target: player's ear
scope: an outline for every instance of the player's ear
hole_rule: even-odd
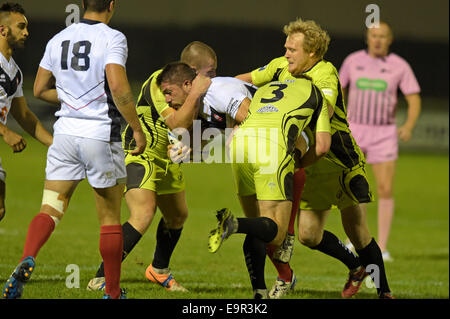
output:
[[[115,6],[115,0],[112,0],[109,5],[109,10],[108,11],[112,12],[114,10]]]
[[[8,31],[8,27],[6,25],[2,24],[0,24],[0,32],[1,36],[5,36],[4,37],[7,35]]]

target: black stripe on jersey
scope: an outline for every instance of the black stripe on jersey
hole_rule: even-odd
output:
[[[277,173],[277,182],[280,189],[281,190],[285,189],[284,190],[284,194],[287,200],[293,201],[293,183],[291,188],[290,186],[289,188],[289,179],[285,179],[287,178],[289,174],[291,174],[292,184],[293,182],[293,174],[289,172],[290,173],[287,173],[285,178],[282,182],[281,180],[281,176],[283,172],[289,164],[290,160],[290,155],[291,154],[287,153],[286,154],[278,168]],[[284,186],[283,188],[281,184],[283,182]]]
[[[153,104],[152,101],[150,91],[150,84],[153,78],[154,77],[152,77],[142,89],[141,96],[137,104],[137,106],[148,106],[152,104]]]
[[[339,121],[347,126],[348,126],[348,124],[347,120],[343,118],[336,114],[338,113],[334,112],[332,118],[333,119],[335,119]]]
[[[279,81],[279,77],[283,69],[284,68],[277,68],[276,72],[275,72],[271,81],[268,82]]]
[[[358,154],[355,150],[350,134],[346,132],[337,130],[332,136],[330,151],[334,154],[339,161],[343,163],[346,167],[350,168],[358,164],[360,160]]]
[[[154,128],[154,133],[153,131],[145,120],[145,117],[142,117],[142,121],[144,124],[151,137],[152,141],[148,147],[153,148],[158,142],[158,136],[156,128],[157,122],[160,116],[157,111],[150,93],[150,86],[152,81],[154,77],[151,77],[147,82],[147,83],[142,89],[141,93],[141,97],[138,102],[136,106],[150,106],[151,112],[152,124]],[[156,134],[156,139],[155,137]]]
[[[343,98],[342,90],[340,82],[339,77],[336,75],[338,79],[337,84],[338,95],[337,97],[335,106],[339,108],[344,114],[346,117],[347,113]]]
[[[121,142],[121,137],[120,133],[121,129],[121,119],[122,117],[120,113],[114,103],[110,89],[108,83],[108,81],[104,81],[105,87],[104,87],[107,98],[108,110],[108,116],[111,120],[110,142]],[[106,77],[106,71],[105,73],[105,79]]]
[[[17,71],[15,76],[11,79],[7,73],[0,67],[0,85],[4,90],[8,97],[13,95],[17,90],[22,78],[22,75],[19,69]]]
[[[248,85],[244,84],[247,90],[248,90],[252,97],[253,97],[256,92],[257,89],[255,87]]]

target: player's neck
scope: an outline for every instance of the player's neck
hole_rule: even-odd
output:
[[[0,51],[5,58],[9,61],[13,53],[13,49],[8,45],[7,41],[2,39],[1,41],[0,39]]]
[[[101,13],[88,11],[83,15],[83,19],[92,20],[101,22],[105,24],[108,24],[111,17],[110,16],[107,11]]]

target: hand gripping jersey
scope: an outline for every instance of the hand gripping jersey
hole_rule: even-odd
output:
[[[22,87],[23,81],[23,76],[21,71],[17,65],[12,57],[8,60],[0,52],[0,122],[5,125],[7,121],[7,116],[11,107],[12,100],[17,97],[23,97],[23,91]]]
[[[364,155],[354,140],[348,127],[346,106],[343,101],[342,91],[337,70],[331,63],[324,60],[321,60],[303,74],[311,78],[313,83],[321,90],[325,98],[334,109],[334,113],[331,119],[331,128],[332,142],[330,150],[324,158],[338,165],[343,168],[351,168],[364,161]],[[283,57],[274,59],[267,65],[251,72],[253,84],[257,86],[263,85],[271,81],[281,81],[287,79],[292,79],[293,77],[288,70],[288,61]],[[311,132],[308,132],[310,139],[314,138]]]
[[[81,19],[80,23],[72,24],[54,36],[48,43],[43,57],[39,66],[52,72],[56,80],[56,86],[58,97],[61,103],[61,108],[55,114],[58,118],[54,126],[54,134],[64,134],[101,140],[115,142],[121,141],[120,132],[120,120],[121,116],[114,103],[108,85],[105,72],[106,64],[118,64],[125,67],[128,52],[126,38],[122,33],[100,22],[91,20]]]
[[[237,79],[229,77],[211,78],[212,82],[206,93],[202,99],[202,105],[199,114],[199,118],[202,122],[202,129],[212,127],[221,129],[225,129],[226,125],[226,117],[229,116],[234,119],[236,115],[238,108],[245,97],[252,98],[252,93],[256,91],[256,87]],[[147,137],[147,148],[145,152],[161,159],[168,159],[167,152],[167,147],[169,143],[168,136],[168,128],[161,113],[169,107],[162,92],[155,82],[162,70],[158,70],[151,75],[142,86],[137,102],[137,112],[142,126]],[[124,150],[132,150],[135,146],[132,130],[128,125],[123,134]]]

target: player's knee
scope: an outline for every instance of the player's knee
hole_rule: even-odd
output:
[[[385,185],[378,185],[377,190],[379,199],[380,198],[384,198],[384,199],[388,198],[392,198],[392,187]]]
[[[44,189],[42,202],[41,207],[41,212],[46,213],[54,220],[56,227],[64,215],[67,208],[68,202],[68,198],[61,194],[55,191]]]
[[[164,216],[164,219],[166,224],[169,229],[178,229],[183,227],[185,222],[187,219],[188,215],[188,211],[186,210],[180,210],[180,211],[173,215],[169,216]]]
[[[300,230],[298,234],[298,239],[301,244],[310,248],[317,246],[320,243],[321,239],[316,232],[309,230]]]
[[[0,221],[3,219],[6,213],[6,209],[0,205]]]

